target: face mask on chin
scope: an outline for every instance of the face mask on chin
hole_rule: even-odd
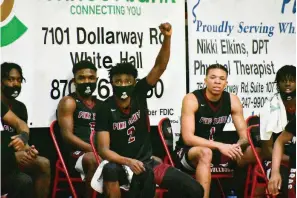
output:
[[[4,95],[9,99],[14,99],[19,96],[19,95],[21,91],[21,86],[12,86],[14,87],[7,86],[2,84],[3,88],[2,90]]]
[[[289,93],[281,92],[280,93],[282,100],[287,101],[289,101],[295,98],[296,96],[296,90],[293,91]]]
[[[79,94],[80,96],[85,98],[91,96],[94,91],[95,91],[96,87],[96,82],[92,83],[77,83],[76,86],[76,90]]]
[[[134,90],[134,85],[131,85],[127,86],[113,86],[113,91],[115,96],[120,99],[123,100],[124,100],[131,96]]]

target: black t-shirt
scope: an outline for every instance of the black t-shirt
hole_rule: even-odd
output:
[[[1,121],[2,119],[9,110],[9,109],[1,100]]]
[[[288,123],[285,128],[285,132],[286,131],[290,133],[294,135],[292,136],[294,136],[288,149],[289,149],[289,153],[291,166],[292,168],[296,168],[296,117],[289,122]]]
[[[10,172],[17,170],[17,167],[15,153],[13,147],[8,147],[8,146],[11,141],[10,134],[9,132],[4,130],[5,131],[1,131],[1,179],[6,179],[4,178],[12,173]],[[9,109],[1,100],[1,122],[3,122],[2,118],[6,115],[9,110]]]
[[[27,123],[28,118],[27,109],[24,103],[21,102],[17,100],[13,100],[9,106],[8,106],[11,111],[18,117],[22,120]],[[11,136],[16,135],[16,130],[7,124],[8,123],[3,122],[3,124],[4,130],[10,132]]]
[[[133,92],[131,96],[130,108],[130,112],[127,114],[123,113],[119,108],[116,103],[114,96],[109,97],[103,104],[101,109],[97,112],[96,127],[96,131],[99,132],[107,131],[110,135],[110,149],[118,154],[122,156],[131,158],[139,160],[145,162],[151,158],[152,154],[152,149],[149,131],[150,125],[149,127],[148,111],[146,98],[147,96],[147,92],[152,88],[147,82],[145,77],[137,83]]]
[[[196,90],[192,93],[196,96],[199,106],[198,112],[195,112],[195,135],[203,138],[209,140],[216,140],[217,142],[221,134],[227,121],[229,116],[231,113],[231,103],[230,94],[224,91],[219,101],[215,103],[208,100],[206,96],[206,89],[199,89],[201,90]],[[178,141],[176,145],[182,147],[185,145],[181,136]]]

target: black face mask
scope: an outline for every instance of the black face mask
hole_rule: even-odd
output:
[[[113,86],[113,91],[115,96],[120,99],[123,100],[124,100],[132,95],[132,94],[134,90],[134,85],[129,85],[131,86]]]
[[[4,95],[9,99],[14,99],[19,96],[19,95],[21,91],[21,87],[19,86],[12,86],[14,87],[7,86],[2,84],[3,88],[2,90]]]
[[[282,100],[287,101],[289,101],[295,98],[296,96],[296,90],[290,93],[280,92],[280,93]]]
[[[96,82],[92,83],[77,83],[76,85],[76,89],[80,96],[85,97],[87,97],[91,96],[94,91],[95,91],[96,87]]]

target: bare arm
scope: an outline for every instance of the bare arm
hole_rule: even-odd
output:
[[[10,109],[5,115],[3,118],[3,122],[4,121],[13,128],[15,128],[16,129],[18,134],[22,133],[20,132],[25,132],[29,134],[29,128],[27,124],[22,120],[15,115]]]
[[[166,24],[161,24],[159,28],[164,36],[164,40],[162,44],[162,46],[158,55],[156,59],[154,67],[152,69],[146,77],[148,84],[153,86],[156,84],[160,77],[166,69],[168,62],[169,62],[170,54],[171,36],[172,32],[171,25],[168,23],[164,23]]]
[[[263,140],[261,146],[261,153],[264,159],[269,160],[273,159],[272,158],[273,146],[273,140],[272,135],[270,139],[271,140]],[[282,156],[282,161],[289,161],[289,156],[288,156],[284,154]]]
[[[211,149],[218,149],[219,147],[222,143],[214,141],[207,140],[203,138],[199,137],[195,135],[195,112],[198,111],[198,102],[194,94],[190,93],[185,96],[183,100],[181,116],[181,136],[183,139],[186,145],[191,146],[198,146],[207,147]]]
[[[243,147],[244,147],[243,151],[248,146],[247,129],[247,125],[244,119],[243,114],[243,110],[242,105],[237,95],[230,94],[231,102],[231,115],[234,122],[235,127],[239,136],[239,139],[237,143]]]
[[[115,152],[111,150],[110,149],[110,136],[108,131],[100,131],[102,132],[98,132],[97,139],[98,144],[97,149],[100,156],[105,159],[112,162],[123,165],[128,165],[129,163],[130,158],[127,158],[119,155]]]
[[[85,152],[92,152],[92,150],[91,145],[85,142],[78,137],[74,135],[73,130],[73,124],[74,126],[73,119],[73,114],[75,110],[76,106],[75,100],[69,96],[65,96],[60,102],[58,106],[58,122],[60,126],[62,135],[64,141],[73,146]]]
[[[16,151],[19,151],[24,149],[27,147],[25,147],[28,142],[29,138],[29,129],[26,123],[18,117],[10,110],[9,110],[2,118],[7,124],[16,129],[18,135],[13,136],[11,137],[12,141],[10,142],[8,146],[13,146]]]
[[[276,140],[274,144],[274,147],[272,153],[272,175],[275,172],[279,172],[279,170],[283,154],[284,154],[284,144],[290,141],[293,137],[294,136],[290,133],[285,131],[283,132],[282,132]]]

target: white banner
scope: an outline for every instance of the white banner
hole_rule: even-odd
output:
[[[74,89],[72,81],[72,66],[75,61],[88,58],[98,67],[98,88],[95,94],[101,99],[105,99],[113,93],[108,81],[108,69],[119,62],[128,61],[133,63],[139,72],[139,78],[144,78],[153,67],[163,39],[158,27],[162,22],[170,22],[173,28],[171,56],[167,69],[157,84],[148,95],[148,103],[151,115],[151,124],[156,125],[161,118],[168,116],[175,123],[179,123],[180,111],[182,98],[186,93],[185,42],[185,35],[184,2],[179,0],[132,0],[128,1],[102,0],[17,0],[13,1],[3,0],[2,5],[12,3],[5,7],[8,16],[1,24],[2,33],[1,38],[2,61],[15,62],[23,68],[26,82],[18,99],[26,104],[28,109],[30,127],[47,127],[55,117],[55,110],[60,99]]]
[[[296,0],[240,0],[190,0],[188,4],[189,47],[189,71],[190,91],[203,88],[206,69],[210,64],[219,63],[225,65],[229,71],[228,84],[226,91],[238,95],[243,105],[245,118],[253,114],[258,114],[264,104],[273,94],[276,90],[276,86],[274,82],[276,72],[281,67],[285,65],[296,65],[296,26],[295,16],[296,8]],[[233,130],[234,128],[230,117],[224,130]]]

